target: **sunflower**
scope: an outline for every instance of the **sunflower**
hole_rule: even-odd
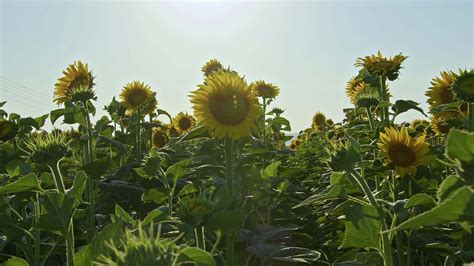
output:
[[[65,71],[63,71],[64,76],[58,79],[57,83],[55,85],[53,100],[55,102],[58,104],[62,104],[66,101],[71,99],[74,89],[84,86],[86,88],[91,89],[94,85],[93,81],[94,79],[91,72],[88,68],[88,64],[84,64],[80,60],[69,65]]]
[[[17,130],[17,126],[12,122],[11,121],[0,118],[0,140],[3,141],[7,141],[13,138],[16,134]]]
[[[428,127],[429,127],[429,122],[425,120],[421,119],[415,119],[410,123],[410,127],[414,130],[418,131],[422,131]]]
[[[356,106],[360,107],[364,107],[368,109],[377,106],[380,102],[380,95],[377,89],[373,87],[368,87],[364,86],[364,88],[357,94],[356,99],[356,103],[355,101]]]
[[[346,93],[347,95],[350,99],[351,103],[355,104],[357,95],[363,88],[367,86],[367,85],[363,80],[363,79],[356,76],[354,77],[353,77],[347,82],[346,89]]]
[[[439,136],[443,136],[448,134],[451,128],[453,128],[453,126],[446,120],[442,118],[438,117],[432,117],[431,120],[431,127],[435,134]]]
[[[428,155],[429,149],[427,142],[425,140],[425,135],[415,138],[409,136],[407,128],[404,125],[400,130],[394,127],[386,128],[384,133],[381,133],[378,145],[380,148],[387,164],[393,164],[393,165],[398,176],[403,177],[407,174],[416,174],[417,166],[426,164],[430,159]]]
[[[442,71],[439,77],[432,78],[431,85],[425,93],[426,96],[428,97],[427,102],[429,105],[431,110],[441,105],[455,102],[454,94],[452,90],[452,87],[459,75],[451,71]],[[456,116],[458,113],[455,111],[448,111],[444,112],[435,114],[435,116],[444,118]],[[463,105],[461,109],[467,107]]]
[[[216,59],[210,59],[203,67],[202,65],[201,71],[205,74],[203,75],[207,77],[214,73],[219,71],[224,70],[224,68],[222,64]]]
[[[295,150],[301,145],[301,140],[297,139],[293,139],[290,144],[289,147],[290,149]]]
[[[169,141],[169,137],[165,130],[164,130],[161,128],[153,128],[152,131],[152,143],[153,147],[157,148],[161,148],[165,146]]]
[[[320,129],[326,126],[326,117],[323,113],[319,112],[315,113],[312,119],[312,127],[315,129]]]
[[[258,97],[263,97],[267,98],[274,99],[279,95],[280,89],[276,85],[269,83],[264,82],[266,81],[260,80],[255,82],[250,85],[252,89],[253,90],[254,90]]]
[[[364,57],[365,58],[360,58],[356,61],[355,66],[364,67],[370,74],[379,76],[381,75],[386,77],[392,81],[398,78],[399,72],[401,68],[401,63],[406,60],[407,56],[403,56],[401,53],[389,58],[383,57],[380,51],[378,51],[378,54]]]
[[[254,121],[261,111],[259,106],[258,99],[247,84],[238,74],[231,72],[219,72],[208,77],[202,85],[199,85],[199,89],[195,91],[190,95],[193,106],[195,117],[207,127],[215,137],[220,138],[227,136],[233,139],[237,139],[250,135],[250,130],[254,125]]]
[[[44,134],[35,135],[31,135],[26,142],[27,152],[32,162],[37,163],[44,163],[50,166],[54,166],[67,154],[68,150],[68,146],[70,142],[65,134],[57,131],[56,132]]]
[[[180,112],[173,120],[173,124],[174,128],[178,131],[179,134],[183,134],[188,132],[193,128],[195,124],[195,120],[193,116],[186,113]]]
[[[470,103],[474,103],[474,70],[470,70],[472,71],[461,71],[461,72],[458,78],[457,78],[452,86],[452,88],[458,98],[462,100]]]
[[[154,96],[150,86],[142,82],[137,81],[133,81],[127,84],[126,84],[122,91],[120,95],[121,102],[127,109],[132,111],[136,111],[144,107],[150,100]]]

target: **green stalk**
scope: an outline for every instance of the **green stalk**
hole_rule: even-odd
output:
[[[141,157],[141,111],[142,110],[138,109],[137,114],[138,118],[137,116],[137,160],[140,161]]]
[[[74,237],[73,222],[72,217],[70,221],[69,220],[69,225],[67,229],[66,242],[66,262],[67,266],[73,266],[74,256]],[[52,173],[55,180],[56,185],[59,192],[65,195],[66,193],[65,187],[63,181],[63,180],[60,169],[59,168],[59,162],[61,161],[58,161],[55,167],[48,165]]]
[[[86,187],[86,196],[89,203],[88,214],[88,219],[89,229],[87,233],[87,237],[90,242],[95,234],[95,208],[94,189],[94,185],[92,177],[88,176]],[[86,103],[83,103],[86,115],[86,124],[88,137],[87,146],[87,157],[86,163],[90,163],[94,160],[92,137],[92,128],[89,111],[88,111]]]
[[[388,102],[388,95],[386,87],[386,79],[384,75],[380,76],[380,87],[382,99],[384,102]],[[382,111],[382,117],[384,120],[388,120],[389,119],[388,114],[388,107],[384,107]]]
[[[470,132],[474,132],[474,102],[472,102],[468,104],[468,131]]]
[[[225,142],[225,176],[228,190],[231,197],[232,200],[233,198],[233,184],[232,163],[232,141],[230,137],[226,135]]]
[[[366,108],[368,118],[369,122],[370,130],[373,131],[375,127],[375,123],[369,106],[368,108]]]
[[[262,98],[263,102],[263,130],[262,134],[263,142],[264,147],[265,147],[266,139],[266,97],[263,96]]]
[[[35,245],[34,264],[36,266],[40,266],[40,240],[41,242],[40,235],[40,231],[41,230],[37,229],[35,231]],[[35,210],[35,223],[37,224],[39,221],[40,213],[41,211],[40,210],[39,193],[36,193]]]
[[[351,174],[358,183],[367,197],[372,206],[376,208],[378,212],[382,225],[382,231],[387,231],[387,226],[385,222],[383,209],[380,206],[376,200],[364,178],[356,171],[354,169],[350,169],[347,173]],[[381,233],[382,237],[382,254],[385,266],[393,266],[392,249],[387,233]]]
[[[149,133],[150,137],[149,135],[149,140],[150,154],[153,147],[153,134],[152,136],[153,127],[151,126],[152,120],[152,115],[150,112],[149,116],[150,128]]]

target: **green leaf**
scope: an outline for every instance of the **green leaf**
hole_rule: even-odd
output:
[[[12,257],[2,264],[4,266],[29,266],[28,262],[25,260],[21,258],[12,256],[14,257]]]
[[[8,162],[5,168],[10,176],[11,177],[15,177],[21,175],[25,175],[32,172],[32,168],[21,160],[13,160]]]
[[[397,100],[393,106],[392,105],[392,109],[396,114],[397,115],[406,112],[410,110],[414,110],[418,111],[424,115],[425,117],[426,115],[423,110],[419,106],[418,108],[419,103],[409,100]]]
[[[168,167],[168,168],[166,171],[166,176],[170,178],[175,182],[181,178],[188,172],[190,163],[191,163],[191,160],[187,159],[189,160],[184,160],[176,163]]]
[[[143,225],[146,225],[152,223],[152,222],[155,223],[155,222],[165,220],[167,217],[167,213],[159,208],[156,209],[148,213],[146,217],[145,217],[143,221]]]
[[[93,265],[93,262],[97,260],[101,255],[108,255],[112,252],[108,245],[109,242],[118,242],[122,236],[123,232],[122,222],[118,222],[109,224],[101,231],[96,234],[93,239],[91,243],[84,247],[75,254],[74,261],[74,266],[86,266]]]
[[[58,109],[51,111],[50,116],[51,123],[53,124],[57,121],[56,120],[63,116],[64,116],[64,120],[63,122],[67,124],[74,124],[78,123],[81,124],[85,124],[85,119],[83,111],[80,107],[76,106],[71,103],[66,102],[65,105],[66,107],[62,109]]]
[[[215,260],[214,259],[211,254],[204,250],[194,247],[184,247],[179,253],[176,259],[176,263],[194,263],[199,266],[215,266],[216,264]]]
[[[410,197],[410,198],[405,205],[405,208],[417,207],[418,206],[434,207],[436,204],[434,199],[430,196],[426,194],[422,193],[418,194],[416,194]]]
[[[318,194],[313,195],[306,199],[302,202],[293,208],[297,208],[308,205],[312,204],[316,204],[327,200],[332,199],[338,198],[345,199],[347,198],[347,193],[346,188],[344,185],[338,184],[331,187],[328,192],[324,193]]]
[[[474,192],[470,187],[464,186],[458,190],[449,197],[432,209],[414,217],[402,223],[393,230],[402,230],[414,228],[418,228],[424,226],[429,226],[453,222],[474,221]]]
[[[265,169],[261,170],[261,177],[264,179],[268,179],[272,178],[276,176],[278,171],[278,167],[281,165],[281,161],[277,161],[267,166]]]
[[[115,206],[115,216],[118,218],[120,218],[120,220],[130,224],[133,225],[135,225],[135,220],[121,207],[117,204]]]
[[[193,129],[178,140],[177,143],[188,141],[200,138],[209,138],[210,136],[208,130],[205,126],[201,125],[194,128]]]
[[[38,127],[37,129],[39,129],[44,126],[46,120],[49,116],[49,114],[44,114],[46,115],[40,116],[35,118],[36,123]]]
[[[466,184],[465,183],[460,177],[451,175],[453,176],[449,176],[442,182],[437,191],[437,198],[441,201],[442,201],[450,196],[453,192],[462,187]]]
[[[145,191],[142,197],[142,200],[144,203],[153,202],[157,204],[159,204],[163,203],[166,199],[166,195],[162,192],[156,189],[149,189]]]
[[[474,162],[474,133],[470,133],[462,131],[455,129],[451,129],[447,137],[446,154],[447,157],[453,160],[458,160],[462,162],[470,163]]]
[[[357,248],[372,248],[379,249],[381,228],[381,223],[378,212],[373,206],[368,206],[355,204],[346,209],[345,236],[341,247],[346,248],[350,247]]]
[[[0,195],[8,194],[12,194],[22,192],[41,192],[42,190],[35,174],[31,173],[27,175],[22,177],[16,181],[8,184],[4,186],[0,187]]]
[[[73,186],[66,192],[67,196],[68,196],[75,199],[76,201],[75,205],[77,208],[77,205],[81,202],[82,198],[83,191],[84,191],[87,179],[87,174],[83,171],[79,171],[74,179]]]
[[[108,171],[112,164],[112,163],[109,157],[105,157],[100,159],[96,159],[89,163],[84,165],[82,168],[87,174],[87,175],[96,179],[97,179],[103,176]]]
[[[187,184],[182,188],[178,194],[178,197],[182,197],[182,196],[197,192],[199,192],[199,191],[194,184],[190,183],[192,184]]]
[[[61,193],[55,191],[53,192],[47,192],[45,200],[42,206],[41,216],[39,217],[39,221],[36,227],[40,229],[58,234],[62,236],[66,236],[68,231],[71,220],[76,210],[75,199]]]

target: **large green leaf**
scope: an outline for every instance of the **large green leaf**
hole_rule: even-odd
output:
[[[426,116],[426,115],[423,110],[419,107],[419,103],[409,100],[397,100],[393,106],[392,105],[392,109],[395,113],[395,116],[402,113],[406,112],[409,110],[414,110],[418,111],[424,115]]]
[[[110,248],[108,247],[108,243],[112,241],[115,242],[119,241],[120,237],[122,236],[123,232],[122,222],[120,221],[113,223],[109,224],[101,231],[96,234],[91,243],[84,247],[78,252],[76,254],[74,260],[74,266],[86,266],[93,265],[93,262],[98,259],[99,256],[104,255],[109,255],[105,252],[110,252]]]
[[[184,160],[179,162],[178,162],[168,167],[168,168],[166,171],[166,176],[170,178],[175,182],[181,178],[188,172],[189,168],[188,166],[189,166],[191,162],[190,160]]]
[[[372,206],[355,204],[346,209],[345,236],[342,245],[343,248],[351,247],[358,248],[372,248],[379,249],[381,228],[381,221],[377,209]]]
[[[42,191],[38,179],[34,173],[31,173],[27,175],[22,177],[16,181],[8,184],[4,186],[0,187],[0,195],[7,194],[12,194],[22,192],[37,192]]]
[[[474,220],[474,192],[470,187],[464,186],[456,191],[448,198],[432,209],[414,217],[402,223],[393,230],[402,230],[414,228],[418,228],[424,226],[431,226],[446,223],[467,221],[472,223]]]
[[[454,192],[460,188],[465,185],[465,183],[460,177],[451,175],[445,178],[445,179],[438,188],[437,193],[437,197],[439,201],[442,201],[447,198]]]
[[[406,203],[404,208],[408,208],[420,206],[434,207],[436,204],[434,200],[431,196],[428,195],[423,193],[419,193],[412,196],[410,198]]]
[[[15,177],[20,175],[24,175],[28,174],[32,172],[32,168],[28,165],[22,160],[13,160],[8,162],[5,168],[10,176],[11,177]]]
[[[267,166],[265,169],[261,170],[261,177],[264,179],[270,179],[276,176],[278,172],[278,168],[281,164],[280,160],[275,162]]]
[[[447,138],[446,155],[449,159],[458,160],[462,162],[474,162],[474,133],[470,133],[462,131],[456,129],[452,129],[449,133]]]
[[[204,250],[194,247],[184,247],[179,253],[175,261],[175,262],[179,264],[182,263],[194,263],[195,265],[202,266],[215,266],[216,264],[215,260],[214,259],[211,254]]]
[[[211,218],[211,228],[220,230],[223,232],[235,232],[241,229],[246,216],[246,211],[242,209],[236,210],[226,210],[215,213]]]
[[[64,236],[66,236],[69,229],[70,223],[76,209],[75,204],[75,199],[71,197],[55,191],[53,192],[47,192],[45,200],[42,206],[41,217],[40,215],[39,221],[36,227],[40,229]]]
[[[2,264],[2,266],[29,266],[28,262],[22,258],[16,257],[12,256],[14,257],[12,257]]]

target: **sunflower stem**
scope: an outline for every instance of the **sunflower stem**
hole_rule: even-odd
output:
[[[373,117],[369,106],[368,108],[366,108],[368,118],[369,122],[370,130],[373,131],[375,127],[375,125]]]
[[[86,198],[89,203],[88,214],[88,221],[89,229],[87,233],[87,238],[90,242],[92,240],[95,234],[95,208],[94,189],[94,185],[92,177],[88,175],[86,186]],[[87,165],[92,162],[94,158],[93,149],[92,128],[89,110],[88,110],[87,106],[87,102],[84,102],[83,105],[86,116],[86,128],[88,136],[87,145],[86,160]]]
[[[351,174],[360,186],[367,197],[372,206],[377,209],[382,226],[382,230],[383,232],[387,231],[387,226],[384,217],[385,216],[383,210],[376,200],[367,183],[364,178],[358,172],[353,169],[347,169],[348,173]],[[384,262],[384,266],[393,266],[392,249],[387,233],[381,233],[382,237],[382,255]]]
[[[225,142],[225,175],[227,186],[231,199],[233,199],[233,184],[232,163],[232,141],[230,137],[226,135]]]
[[[474,102],[472,102],[468,104],[468,131],[470,132],[474,132]]]
[[[380,78],[380,87],[382,99],[384,102],[388,102],[388,95],[386,85],[386,77],[383,75],[381,75]],[[388,111],[388,107],[383,107],[382,112],[382,117],[384,120],[388,120],[389,118]]]
[[[40,231],[39,229],[35,229],[35,246],[34,261],[34,265],[36,266],[40,266],[40,242],[41,240],[40,235]],[[35,223],[37,224],[39,221],[40,213],[41,213],[39,197],[39,193],[36,193],[35,208]]]
[[[262,97],[263,103],[263,124],[262,135],[262,139],[264,147],[265,147],[266,141],[266,97],[264,96]]]
[[[60,193],[65,194],[66,192],[63,180],[61,173],[59,169],[59,161],[58,161],[55,166],[48,165],[53,176],[55,183],[57,189]]]
[[[138,109],[137,114],[137,144],[136,142],[137,148],[137,160],[140,161],[141,157],[141,111],[142,110]]]

